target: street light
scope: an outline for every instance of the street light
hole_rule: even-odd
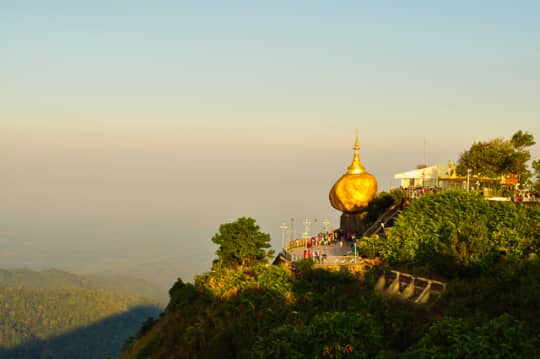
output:
[[[328,232],[328,228],[330,223],[328,219],[325,218],[322,223],[323,223],[325,231],[326,234]]]
[[[303,223],[305,227],[305,232],[304,230],[303,237],[304,239],[308,239],[310,235],[309,233],[310,229],[311,221],[309,219],[305,219],[303,222]]]
[[[287,224],[286,223],[282,223],[280,226],[280,228],[282,232],[282,250],[286,249],[285,248],[285,234],[288,228]]]
[[[298,239],[296,237],[296,231],[294,223],[294,217],[291,217],[291,226],[289,232],[289,241]]]
[[[470,175],[472,170],[469,167],[467,170],[467,185],[466,183],[467,192],[469,192],[470,186]]]

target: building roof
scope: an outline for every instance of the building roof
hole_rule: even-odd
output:
[[[429,179],[433,178],[434,179],[438,178],[439,174],[437,166],[429,166],[431,167],[427,167],[420,169],[413,170],[396,174],[394,176],[395,179],[411,179],[415,178],[420,179],[420,178]]]

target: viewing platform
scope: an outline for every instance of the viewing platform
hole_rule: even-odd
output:
[[[311,258],[314,262],[314,267],[319,268],[338,271],[344,267],[357,276],[363,277],[366,271],[381,264],[380,260],[363,258],[355,252],[354,241],[341,240],[325,241],[321,239],[311,238],[307,239],[298,239],[289,241],[275,259],[273,264],[290,263],[294,269],[295,264],[301,260]],[[446,283],[438,280],[416,276],[406,273],[393,270],[381,270],[374,290],[385,295],[399,298],[419,304],[425,304],[440,296],[446,288]]]
[[[295,262],[303,259],[308,258],[308,253],[310,253],[309,257],[313,259],[316,264],[345,264],[350,263],[351,260],[354,260],[354,254],[351,248],[352,243],[344,240],[341,246],[338,241],[327,244],[317,244],[313,243],[309,248],[307,243],[314,240],[312,239],[298,239],[288,242],[284,250],[290,261]]]

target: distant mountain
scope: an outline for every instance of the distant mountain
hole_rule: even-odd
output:
[[[36,338],[26,342],[22,345],[5,349],[0,348],[0,359],[34,359],[38,358],[57,359],[95,359],[116,358],[127,338],[135,333],[142,322],[151,315],[157,315],[156,307],[138,306],[132,308],[128,311],[113,315],[87,325],[68,331],[63,334],[42,339]]]
[[[33,289],[106,289],[122,294],[137,295],[152,300],[162,305],[166,304],[168,300],[167,291],[163,288],[142,279],[128,276],[91,274],[79,275],[56,269],[51,269],[38,271],[27,269],[0,269],[0,287],[21,287]]]
[[[157,317],[161,311],[159,296],[152,285],[142,280],[124,277],[80,276],[60,270],[35,271],[26,269],[0,270],[0,358],[103,358],[118,355],[123,344],[130,336],[134,335],[148,317]]]
[[[168,291],[169,290],[155,284],[151,283],[144,279],[133,277],[118,275],[91,274],[80,276],[86,286],[93,288],[99,288],[110,289],[122,293],[129,293],[138,295],[142,297],[154,300],[161,305],[166,305],[168,301]]]

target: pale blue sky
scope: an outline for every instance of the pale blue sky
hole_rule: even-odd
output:
[[[378,178],[380,189],[389,189],[393,173],[409,170],[425,160],[430,164],[454,160],[475,141],[510,136],[520,128],[540,139],[540,6],[539,2],[330,1],[0,1],[0,183],[3,197],[0,206],[0,260],[7,265],[56,266],[74,270],[142,270],[146,276],[190,279],[193,274],[207,269],[215,251],[209,240],[219,224],[243,216],[253,216],[274,238],[276,248],[280,242],[279,224],[284,220],[328,217],[335,225],[340,215],[328,205],[327,192],[351,161],[355,127],[360,129],[361,156],[367,169]],[[538,144],[531,150],[535,159],[540,155]]]

